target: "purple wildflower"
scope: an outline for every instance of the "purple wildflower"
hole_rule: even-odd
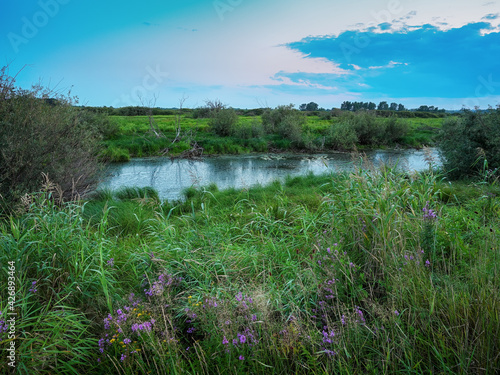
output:
[[[113,267],[114,265],[114,258],[110,258],[107,262],[107,264],[109,267]]]
[[[429,208],[429,201],[427,201],[425,206],[423,209],[424,214],[423,217],[426,220],[432,220],[437,219],[437,215],[436,215],[435,211]]]
[[[37,290],[35,286],[37,282],[35,281],[33,281],[32,284],[32,288],[29,289],[30,292],[35,293],[37,292]]]
[[[225,345],[229,344],[229,342],[226,337],[227,336],[223,336],[223,339],[222,344]]]
[[[244,344],[246,341],[246,337],[244,335],[240,334],[238,334],[238,335],[240,342],[240,343]]]
[[[239,358],[239,360],[243,361],[244,359],[245,361],[245,357],[242,355],[240,355]]]

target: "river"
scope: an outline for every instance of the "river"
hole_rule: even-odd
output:
[[[137,158],[125,163],[117,163],[109,166],[105,176],[99,187],[115,189],[125,186],[145,187],[150,186],[157,190],[161,199],[175,200],[181,198],[183,189],[192,186],[199,187],[214,183],[221,189],[232,187],[243,188],[258,184],[265,185],[277,179],[283,179],[288,175],[294,176],[305,175],[309,173],[320,174],[352,169],[354,165],[353,156],[348,153],[330,153],[328,154],[270,154],[228,155],[212,157],[207,157],[201,160],[171,159],[167,157],[143,158]],[[396,162],[399,169],[419,171],[429,168],[424,150],[379,150],[366,152],[366,157],[369,162],[376,166],[383,164],[394,165]],[[437,149],[429,149],[435,163],[439,165],[439,155]]]

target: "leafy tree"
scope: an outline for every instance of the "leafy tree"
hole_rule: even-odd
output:
[[[389,110],[393,111],[397,111],[398,107],[398,104],[393,102],[393,103],[390,104]]]
[[[377,109],[380,110],[388,110],[389,108],[389,106],[387,102],[385,101],[381,101],[383,102],[380,102]]]
[[[306,105],[306,110],[309,111],[317,111],[319,107],[319,105],[318,104],[314,102],[311,102]]]

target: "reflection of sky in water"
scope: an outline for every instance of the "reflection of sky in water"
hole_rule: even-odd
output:
[[[315,174],[322,174],[351,169],[353,165],[351,154],[335,153],[337,154],[305,155],[259,155],[207,157],[203,161],[181,160],[172,160],[168,158],[153,158],[133,159],[127,163],[114,164],[109,167],[107,176],[100,187],[106,187],[116,189],[123,186],[152,187],[158,191],[161,198],[170,200],[179,199],[183,189],[192,186],[204,186],[215,182],[220,189],[231,187],[240,188],[247,187],[257,184],[265,185],[276,179],[281,179],[288,175],[294,176],[307,174],[311,172]],[[367,152],[368,159],[376,166],[386,163],[392,165],[397,163],[399,167],[408,170],[422,170],[428,168],[423,151],[409,150],[400,151],[379,151]],[[438,154],[436,150],[432,150],[433,157],[438,161]]]

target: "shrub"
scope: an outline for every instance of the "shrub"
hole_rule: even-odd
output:
[[[235,110],[233,108],[229,108],[224,105],[220,101],[216,100],[217,101],[207,101],[207,107],[209,110],[210,118],[208,122],[210,128],[213,132],[219,136],[228,136],[232,134],[235,126],[238,120],[238,117]]]
[[[500,167],[500,108],[485,113],[476,111],[465,110],[460,118],[449,118],[444,121],[439,137],[439,142],[444,166],[450,177],[455,179],[460,178],[476,176],[480,173],[484,174],[491,170]]]
[[[374,145],[379,144],[383,142],[385,133],[383,123],[379,121],[375,115],[365,112],[359,112],[355,114],[348,114],[347,119],[346,119],[353,127],[356,133],[358,138],[358,142],[362,145]]]
[[[407,122],[403,120],[397,119],[399,118],[393,116],[386,120],[384,125],[385,135],[384,139],[386,144],[391,144],[402,141],[400,140],[407,135],[409,130],[409,126]]]
[[[288,139],[293,142],[298,143],[301,141],[302,127],[306,122],[306,118],[303,113],[294,109],[294,104],[279,106],[272,110],[270,109],[266,109],[262,116],[262,123],[267,134],[278,134],[284,138]]]
[[[263,137],[265,133],[261,122],[257,119],[253,119],[250,123],[245,123],[241,124],[233,129],[233,135],[238,138],[244,139],[259,138]]]
[[[349,123],[343,121],[333,124],[330,128],[330,133],[327,137],[327,144],[331,147],[335,149],[351,150],[358,141],[358,138],[354,129]]]
[[[97,154],[103,127],[95,121],[101,117],[94,114],[87,114],[72,106],[70,97],[56,94],[42,87],[34,87],[30,90],[23,90],[14,86],[16,80],[8,75],[6,66],[0,70],[0,193],[9,206],[20,199],[23,195],[41,189],[43,182],[43,174],[45,174],[46,182],[50,181],[57,186],[57,199],[65,199],[83,194],[96,183],[96,176],[99,169]]]

